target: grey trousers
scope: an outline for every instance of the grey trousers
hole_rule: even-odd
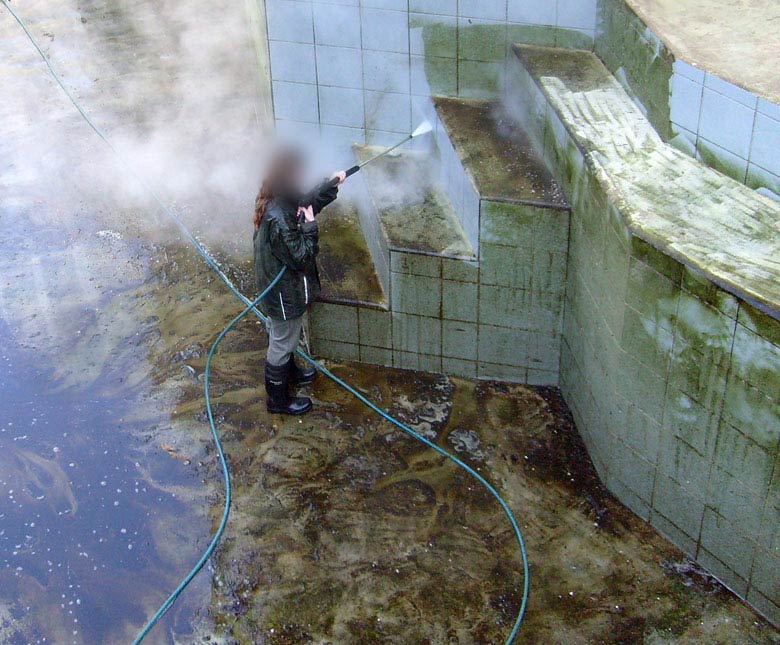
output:
[[[269,337],[267,360],[270,365],[279,366],[285,365],[297,347],[300,339],[303,325],[303,316],[286,320],[281,320],[269,318],[267,326]]]

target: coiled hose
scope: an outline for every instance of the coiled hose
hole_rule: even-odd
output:
[[[226,491],[223,515],[218,529],[208,547],[196,565],[162,605],[137,636],[133,645],[140,643],[205,564],[214,551],[228,520],[232,493],[229,470],[212,412],[209,388],[209,380],[211,363],[219,345],[229,331],[251,312],[265,323],[266,317],[256,308],[260,301],[281,278],[284,272],[284,268],[268,288],[254,300],[250,300],[240,292],[173,210],[165,204],[157,194],[134,169],[129,162],[111,142],[106,134],[91,118],[84,108],[67,87],[60,75],[49,60],[26,24],[6,0],[0,0],[20,26],[46,65],[55,80],[87,124],[116,156],[121,165],[144,187],[163,211],[177,224],[183,235],[235,296],[244,303],[245,309],[224,328],[215,341],[208,355],[205,374],[205,395],[209,422],[223,470]],[[505,641],[506,645],[513,643],[522,623],[527,607],[530,583],[529,564],[522,532],[513,513],[498,491],[479,473],[460,459],[410,428],[373,403],[353,387],[327,369],[302,350],[298,348],[297,353],[320,372],[343,388],[380,416],[409,435],[445,457],[463,469],[489,491],[502,508],[512,528],[519,547],[523,571],[523,589],[521,602],[513,627]]]

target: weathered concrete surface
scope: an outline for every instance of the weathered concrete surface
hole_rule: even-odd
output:
[[[373,306],[386,306],[387,299],[379,280],[364,233],[361,228],[357,207],[352,203],[341,200],[325,211],[318,217],[320,236],[319,270],[322,284],[321,301],[350,304],[358,303]]]
[[[433,177],[430,160],[421,155],[397,153],[378,159],[365,167],[363,172],[378,219],[389,249],[438,254],[454,257],[473,258],[474,253],[451,204],[442,193]],[[381,152],[382,148],[365,146],[358,149],[359,157],[363,161]]]
[[[673,74],[674,56],[662,40],[649,29],[635,14],[624,0],[599,0],[598,6],[600,26],[595,43],[595,52],[644,112],[653,126],[665,141],[672,139],[670,92],[670,80]]]
[[[573,132],[570,138],[562,126],[559,132],[551,132],[548,141],[551,146],[558,142],[562,157],[574,156],[577,149],[588,156],[588,161],[620,210],[632,234],[644,239],[681,262],[698,270],[720,286],[775,316],[780,318],[780,242],[777,235],[780,218],[780,205],[736,182],[717,173],[663,142],[636,105],[593,54],[524,46],[516,49],[522,62],[539,81],[554,110]]]
[[[780,39],[776,38],[780,19],[780,5],[774,0],[627,0],[628,4],[667,45],[677,57],[776,103],[780,101],[780,79],[776,71],[776,61],[780,59]]]
[[[234,476],[234,512],[215,567],[212,611],[228,637],[242,643],[377,642],[501,643],[518,604],[521,579],[516,545],[499,505],[457,468],[371,413],[330,381],[320,380],[306,391],[315,398],[315,412],[301,419],[267,416],[258,386],[265,338],[251,321],[232,332],[215,362],[214,387],[216,410]],[[616,502],[600,484],[559,396],[554,391],[349,364],[330,364],[335,371],[420,432],[460,455],[496,484],[517,515],[528,542],[532,574],[530,611],[518,642],[537,643],[713,642],[728,643],[777,643],[780,636],[639,519]],[[206,345],[229,316],[230,297],[214,283],[201,289],[211,305],[178,341]],[[194,381],[177,406],[178,419],[203,418],[202,390]],[[185,274],[200,285],[209,273],[195,268]],[[203,370],[203,357],[189,361],[198,373]]]
[[[501,104],[495,101],[456,99],[444,97],[434,97],[433,101],[438,115],[466,170],[482,199],[487,200],[495,199],[513,201],[541,206],[568,208],[566,197],[527,137],[502,110]]]

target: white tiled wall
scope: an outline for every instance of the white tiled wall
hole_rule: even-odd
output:
[[[714,154],[727,166],[729,174],[755,188],[763,187],[780,195],[780,106],[769,102],[744,89],[677,59],[674,65],[674,71],[671,83],[671,119],[675,133],[683,136],[698,154]]]
[[[404,134],[421,118],[428,89],[425,79],[425,63],[420,24],[426,21],[448,24],[498,23],[559,26],[580,30],[593,37],[596,21],[596,0],[266,0],[268,31],[276,119],[281,131],[307,137],[316,129],[333,141],[381,143],[398,139],[398,134]],[[458,56],[456,41],[449,47],[445,41],[435,53],[443,67]],[[498,62],[474,60],[473,66],[482,65],[487,73]]]

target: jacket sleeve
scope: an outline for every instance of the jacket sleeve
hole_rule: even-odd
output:
[[[316,257],[318,253],[318,226],[316,221],[303,223],[299,228],[293,228],[285,225],[275,219],[270,222],[269,237],[271,251],[276,258],[287,266],[297,271],[303,271]]]
[[[338,195],[338,186],[331,184],[331,180],[324,180],[311,191],[305,195],[301,202],[302,205],[311,205],[315,215],[319,214],[322,210],[336,199]]]

